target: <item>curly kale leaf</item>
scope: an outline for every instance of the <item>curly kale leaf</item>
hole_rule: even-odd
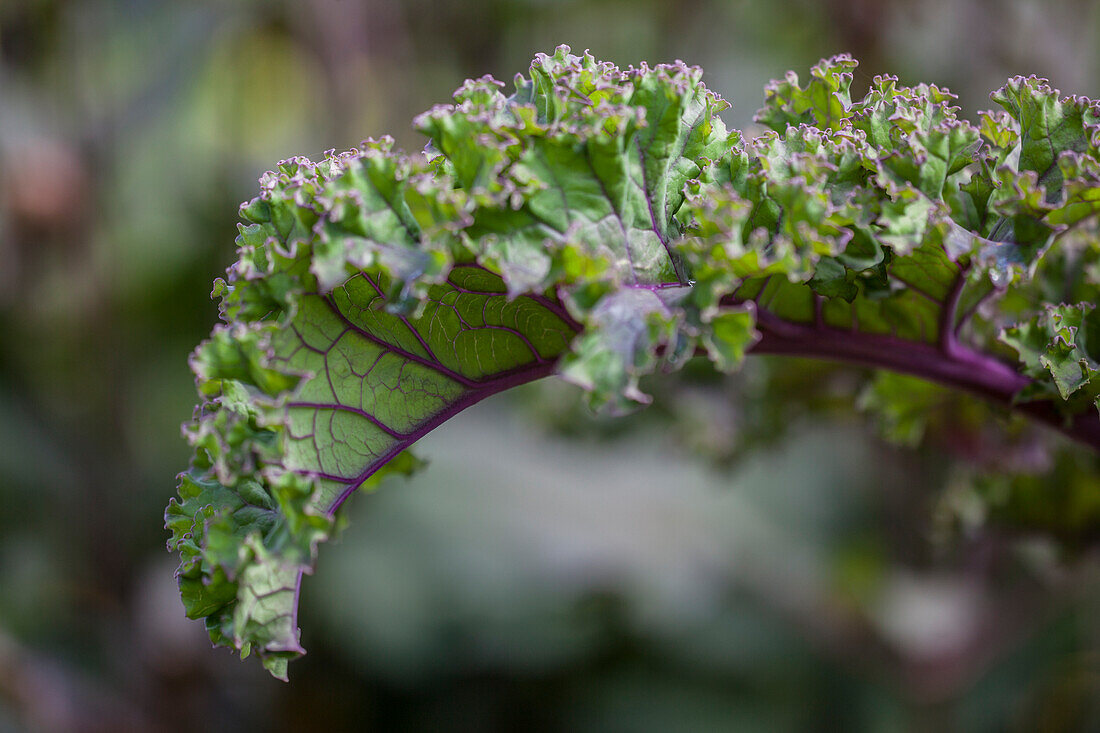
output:
[[[431,140],[423,154],[404,154],[386,138],[322,160],[291,159],[263,177],[260,196],[242,207],[237,261],[214,287],[224,321],[192,358],[201,403],[184,431],[195,455],[166,514],[171,548],[180,553],[179,584],[188,616],[204,619],[214,642],[260,656],[272,673],[285,679],[288,661],[302,653],[296,616],[301,577],[312,570],[319,544],[334,535],[343,501],[388,473],[414,470],[410,445],[457,412],[499,391],[555,373],[585,389],[595,408],[622,413],[649,401],[638,380],[702,355],[723,371],[735,370],[749,352],[828,358],[892,370],[960,388],[1024,412],[1099,446],[1097,356],[1096,107],[1086,99],[1063,100],[1040,82],[1016,79],[994,98],[1007,109],[975,126],[958,118],[948,91],[880,76],[862,101],[850,98],[851,58],[823,60],[804,88],[793,73],[769,87],[758,119],[771,130],[753,141],[725,128],[719,115],[728,105],[702,84],[702,70],[680,63],[624,69],[561,49],[537,57],[509,96],[489,76],[461,86],[450,105],[432,108],[414,122]],[[899,383],[864,402],[891,418],[899,436],[919,438],[922,406]]]

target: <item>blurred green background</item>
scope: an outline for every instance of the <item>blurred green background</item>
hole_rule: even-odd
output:
[[[680,59],[707,69],[706,83],[734,104],[725,121],[749,132],[767,80],[844,50],[861,59],[855,89],[880,72],[949,86],[970,115],[1013,73],[1044,75],[1064,91],[1100,97],[1100,5],[1094,2],[959,0],[680,0],[290,1],[0,0],[0,731],[367,730],[496,731],[1100,730],[1100,527],[1060,515],[1024,535],[987,521],[989,498],[970,486],[958,464],[982,452],[956,435],[912,451],[885,445],[853,407],[859,374],[823,365],[755,360],[734,380],[695,369],[655,385],[656,404],[638,417],[615,422],[586,417],[572,388],[549,382],[490,400],[428,436],[419,451],[432,465],[411,481],[394,480],[350,506],[348,531],[322,552],[318,572],[304,584],[302,620],[307,655],[284,685],[207,643],[200,624],[183,619],[161,515],[189,453],[178,432],[196,399],[186,357],[217,319],[209,284],[233,259],[237,205],[257,192],[256,178],[282,158],[344,148],[389,132],[407,149],[423,146],[409,121],[469,78],[489,73],[505,81],[561,42],[623,65]],[[1036,486],[1100,503],[1095,460],[1087,456]]]

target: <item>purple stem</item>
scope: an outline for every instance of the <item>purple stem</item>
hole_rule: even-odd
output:
[[[946,332],[952,335],[952,340],[935,345],[884,335],[834,328],[821,323],[805,324],[785,320],[757,306],[755,319],[762,338],[749,349],[749,353],[783,355],[831,360],[900,372],[966,391],[1032,417],[1087,445],[1100,449],[1100,419],[1091,413],[1080,415],[1071,421],[1059,414],[1052,401],[1033,401],[1015,404],[1015,397],[1033,381],[1002,361],[958,343],[954,338],[948,317],[941,324],[941,340]],[[328,511],[332,515],[353,492],[385,463],[439,425],[465,409],[496,393],[553,374],[554,361],[543,361],[527,365],[480,382],[462,379],[468,391],[459,399],[400,439],[392,448],[351,481]],[[958,285],[949,297],[949,303],[958,303]],[[728,298],[727,304],[744,302]],[[945,312],[954,313],[955,307],[945,308]]]
[[[757,309],[757,326],[762,338],[749,349],[749,353],[785,355],[830,360],[890,370],[919,377],[947,386],[963,390],[1019,412],[1048,425],[1077,441],[1100,450],[1100,418],[1090,411],[1070,420],[1059,414],[1054,403],[1048,400],[1037,400],[1015,404],[1015,397],[1033,381],[1002,361],[955,342],[948,350],[939,345],[921,343],[895,337],[786,321],[762,309]]]

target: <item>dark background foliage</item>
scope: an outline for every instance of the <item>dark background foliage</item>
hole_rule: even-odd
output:
[[[975,461],[1044,461],[1043,456],[994,455],[957,405],[941,414],[921,448],[906,451],[882,442],[853,408],[859,373],[818,364],[753,360],[737,379],[720,380],[700,369],[654,384],[655,406],[618,423],[585,417],[571,388],[549,382],[481,405],[424,441],[429,470],[353,503],[343,540],[326,549],[303,594],[306,658],[292,667],[289,686],[207,644],[200,625],[182,618],[160,516],[188,455],[177,429],[195,402],[186,356],[216,320],[209,284],[232,259],[237,204],[253,195],[259,175],[283,157],[345,147],[388,132],[409,149],[423,146],[408,122],[468,78],[490,73],[507,81],[538,52],[565,43],[621,64],[681,59],[706,68],[708,85],[734,103],[726,122],[750,131],[765,81],[843,50],[861,59],[856,89],[880,72],[949,86],[971,115],[1011,73],[1038,73],[1068,92],[1100,96],[1100,7],[1091,2],[961,1],[484,0],[471,2],[9,0],[0,4],[0,730],[613,730],[830,729],[1089,730],[1100,724],[1100,568],[1095,551],[1100,485],[1093,458],[1076,454],[1013,494],[966,472]],[[914,436],[903,415],[893,433]]]

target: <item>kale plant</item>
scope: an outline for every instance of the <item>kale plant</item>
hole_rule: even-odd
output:
[[[704,357],[719,371],[733,371],[750,352],[815,357],[903,373],[976,395],[1100,449],[1100,228],[1100,106],[1084,97],[1063,98],[1042,79],[1016,77],[991,96],[1002,111],[980,113],[977,125],[959,117],[950,92],[932,85],[901,86],[895,77],[878,76],[862,100],[849,94],[855,60],[841,55],[816,65],[804,86],[793,72],[768,86],[757,120],[768,131],[749,140],[718,117],[729,105],[701,83],[702,70],[680,63],[624,69],[561,49],[537,57],[509,94],[490,76],[464,83],[450,105],[437,106],[414,120],[430,141],[422,153],[404,154],[385,138],[317,162],[295,157],[262,177],[260,195],[241,207],[237,261],[214,287],[223,320],[191,359],[202,401],[185,431],[195,457],[166,513],[186,614],[203,619],[215,643],[258,654],[272,674],[285,679],[288,661],[302,653],[296,619],[299,587],[350,494],[374,486],[384,473],[416,468],[408,447],[443,421],[492,394],[553,374],[582,387],[592,408],[621,414],[649,401],[638,378]],[[893,419],[922,409],[916,380],[882,378],[866,402]]]

